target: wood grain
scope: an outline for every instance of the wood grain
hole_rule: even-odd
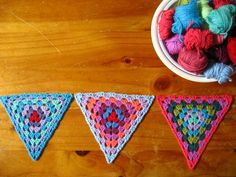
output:
[[[153,49],[150,37],[150,25],[152,16],[160,1],[146,0],[127,1],[123,0],[108,1],[90,0],[86,1],[78,0],[1,0],[0,7],[0,95],[21,93],[44,92],[83,92],[110,91],[135,94],[194,95],[229,94],[236,95],[236,81],[221,86],[216,83],[204,84],[187,81],[177,76],[167,69],[158,59]],[[216,132],[194,171],[188,170],[184,157],[176,141],[163,117],[157,104],[153,105],[150,111],[129,142],[112,165],[107,165],[104,157],[87,126],[79,109],[74,101],[38,162],[32,162],[16,133],[4,109],[0,106],[0,177],[72,177],[76,176],[119,177],[168,177],[179,176],[210,177],[214,176],[221,177],[236,176],[236,136],[235,132],[236,124],[236,118],[235,103]]]

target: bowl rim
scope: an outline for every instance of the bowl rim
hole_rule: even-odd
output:
[[[163,0],[157,8],[153,16],[151,26],[151,37],[153,46],[159,58],[163,63],[166,66],[173,72],[181,77],[191,81],[198,82],[207,83],[211,82],[215,82],[218,80],[214,79],[209,79],[202,75],[197,75],[193,73],[187,71],[183,68],[173,59],[172,58],[167,51],[166,48],[163,43],[162,40],[158,40],[160,39],[158,27],[157,23],[160,21],[161,14],[163,10],[166,10],[170,8],[173,4],[177,2],[177,0]]]

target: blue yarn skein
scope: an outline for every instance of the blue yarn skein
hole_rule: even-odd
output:
[[[221,63],[216,63],[214,64],[207,69],[203,74],[205,76],[209,79],[209,78],[213,78],[217,80],[219,84],[221,84],[225,83],[229,81],[231,82],[233,80],[229,77],[234,73],[234,69],[233,66],[228,65]]]
[[[185,32],[187,28],[191,25],[192,28],[200,28],[203,23],[203,19],[200,17],[198,9],[197,0],[191,0],[189,4],[176,7],[174,16],[173,17],[174,22],[172,25],[172,32],[176,34],[181,34]]]
[[[231,4],[232,5],[226,5],[220,7],[220,8],[211,11],[206,19],[206,23],[207,22],[209,26],[209,30],[216,34],[221,34],[227,37],[227,34],[230,29],[234,26],[235,22],[236,10],[236,6]]]

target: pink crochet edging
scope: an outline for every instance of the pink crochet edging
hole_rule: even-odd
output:
[[[162,113],[167,121],[169,126],[170,127],[172,132],[177,140],[180,147],[187,161],[187,166],[188,164],[189,169],[193,170],[206,147],[214,133],[225,115],[228,111],[231,105],[233,99],[231,95],[220,95],[216,96],[217,95],[213,96],[156,96],[158,104],[159,104],[162,111]],[[188,155],[183,146],[182,142],[178,139],[177,135],[177,131],[173,128],[171,123],[169,121],[166,110],[163,107],[161,103],[165,98],[168,98],[173,99],[178,98],[182,99],[189,98],[193,100],[197,99],[195,98],[207,99],[212,98],[218,100],[216,99],[222,98],[222,97],[228,101],[228,105],[221,110],[222,111],[222,115],[221,116],[217,116],[217,124],[214,126],[212,128],[208,137],[205,138],[205,142],[206,142],[201,149],[198,150],[199,155],[197,158],[192,161],[188,159],[187,155]]]

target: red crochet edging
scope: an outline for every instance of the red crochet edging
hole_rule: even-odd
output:
[[[189,169],[193,170],[206,147],[210,140],[212,136],[216,130],[223,118],[228,111],[231,105],[233,99],[231,95],[219,95],[215,96],[156,96],[158,104],[159,104],[162,111],[162,113],[167,121],[169,126],[170,126],[172,132],[177,140],[180,147],[187,161],[187,166],[188,164]],[[174,99],[178,98],[182,99],[189,98],[193,100],[197,99],[195,98],[207,99],[212,98],[217,100],[218,99],[223,97],[223,98],[228,101],[228,105],[221,110],[223,112],[221,117],[217,117],[217,125],[213,126],[208,137],[205,138],[205,142],[206,142],[201,149],[198,150],[199,155],[197,158],[192,161],[188,159],[187,152],[184,150],[182,142],[178,139],[176,130],[173,127],[172,129],[172,125],[169,120],[167,114],[166,110],[163,108],[161,102],[166,98]]]

